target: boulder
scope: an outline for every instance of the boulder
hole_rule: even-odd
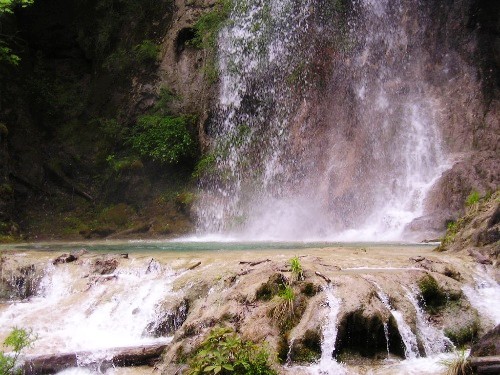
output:
[[[472,346],[470,354],[471,357],[497,356],[500,356],[500,324],[480,338],[476,344]]]

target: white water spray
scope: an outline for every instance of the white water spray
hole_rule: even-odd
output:
[[[171,290],[172,284],[176,277],[172,271],[163,269],[151,269],[146,272],[146,267],[129,268],[116,270],[113,275],[105,275],[106,280],[93,282],[90,278],[86,279],[87,283],[76,277],[66,267],[49,265],[41,283],[39,295],[27,301],[12,302],[0,311],[0,323],[3,335],[15,326],[32,329],[38,336],[34,347],[27,353],[32,354],[43,354],[87,351],[96,352],[104,359],[106,355],[106,349],[129,346],[134,346],[162,342],[167,342],[171,339],[166,337],[155,338],[146,334],[146,326],[158,318],[155,309],[165,296],[174,295]],[[79,358],[80,363],[96,360],[94,358]]]
[[[479,312],[481,316],[490,320],[495,325],[500,324],[500,286],[488,273],[488,269],[485,267],[480,267],[474,276],[474,285],[465,285],[462,289],[472,306]]]

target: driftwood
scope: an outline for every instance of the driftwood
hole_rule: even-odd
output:
[[[50,179],[55,183],[69,192],[80,196],[88,201],[93,202],[93,197],[88,193],[83,190],[67,177],[60,171],[53,167],[48,164],[43,165],[45,171]]]
[[[316,271],[315,274],[320,277],[324,279],[327,283],[331,283],[331,279],[320,273],[321,272]]]
[[[192,266],[191,265],[188,269],[187,267],[187,270],[192,270],[201,265],[201,262],[197,262],[197,263]]]
[[[270,259],[267,259],[265,260],[253,262],[245,261],[240,261],[239,264],[247,264],[251,266],[255,266],[266,262],[270,262]]]
[[[135,227],[118,232],[112,234],[107,237],[109,238],[117,238],[130,235],[133,234],[145,233],[149,231],[153,224],[152,223],[148,223],[146,224],[142,224]]]
[[[84,359],[85,367],[98,367],[99,371],[112,367],[124,367],[146,365],[150,365],[161,356],[167,345],[165,344],[153,344],[143,346],[133,347],[115,348],[103,353],[103,360],[95,359],[93,362],[86,359],[96,357],[96,353],[90,352],[84,352],[68,353],[38,356],[26,360],[23,371],[24,375],[34,375],[53,374],[68,368],[79,366],[79,358]]]
[[[469,357],[468,360],[471,366],[475,370],[477,374],[500,374],[500,356],[488,356],[484,357]]]

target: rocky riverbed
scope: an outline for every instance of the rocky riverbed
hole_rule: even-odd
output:
[[[186,366],[186,360],[214,327],[225,326],[234,329],[241,337],[259,344],[266,342],[276,361],[276,368],[283,374],[320,374],[332,366],[332,356],[344,364],[340,368],[347,373],[362,374],[372,371],[380,373],[405,373],[404,366],[408,361],[436,357],[458,346],[467,345],[499,322],[500,291],[493,266],[477,264],[467,253],[439,253],[430,245],[355,246],[348,245],[317,248],[267,249],[184,252],[164,251],[133,252],[129,250],[107,254],[78,250],[61,257],[61,251],[7,250],[2,252],[1,292],[3,301],[0,308],[1,338],[14,326],[30,328],[39,336],[34,346],[25,353],[29,356],[74,352],[96,352],[95,358],[84,358],[79,363],[95,366],[103,360],[98,357],[111,348],[165,343],[168,347],[152,368],[142,367],[133,370],[169,374],[180,373]],[[283,306],[285,288],[291,288],[293,296],[281,315],[276,312]],[[303,271],[299,274],[290,259],[296,259]],[[434,360],[432,373],[442,367]]]

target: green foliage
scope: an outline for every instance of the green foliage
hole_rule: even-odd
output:
[[[218,0],[210,12],[202,14],[193,27],[195,32],[194,38],[189,41],[188,44],[196,48],[205,49],[207,56],[204,67],[204,74],[206,79],[210,82],[215,82],[218,77],[218,70],[215,57],[217,45],[217,39],[219,32],[227,22],[232,6],[232,0]]]
[[[292,322],[294,315],[294,310],[295,294],[291,286],[287,285],[278,292],[278,294],[274,300],[274,305],[271,317],[282,330],[287,330],[291,328]]]
[[[137,151],[141,156],[149,157],[156,161],[172,164],[178,163],[182,160],[194,158],[197,149],[195,139],[189,128],[194,126],[195,117],[187,115],[177,116],[144,115],[139,118],[133,134],[130,139],[133,149]]]
[[[144,65],[153,64],[157,62],[160,51],[160,47],[151,40],[145,40],[133,47],[131,51],[124,48],[118,48],[107,56],[103,63],[103,67],[110,72],[117,74],[124,74],[140,68]]]
[[[294,257],[289,260],[289,262],[291,269],[292,274],[292,278],[296,280],[301,280],[304,278],[302,266],[298,257]]]
[[[216,328],[211,331],[209,335],[197,350],[195,354],[189,361],[189,369],[186,373],[190,375],[213,374],[218,374],[225,375],[229,374],[246,375],[276,375],[277,373],[271,366],[269,359],[269,353],[266,349],[251,342],[242,340],[238,335],[229,328]]]
[[[428,273],[418,281],[418,286],[419,288],[423,306],[426,311],[431,314],[435,314],[444,307],[450,301],[455,301],[461,298],[461,293],[450,293],[445,291],[440,287],[435,279],[429,274]]]
[[[447,225],[447,230],[444,238],[441,239],[441,243],[436,250],[438,251],[442,251],[446,250],[447,245],[451,244],[454,240],[458,232],[459,228],[460,221],[454,222],[456,221],[449,221]]]
[[[451,340],[455,346],[459,347],[463,347],[467,344],[473,343],[477,340],[480,328],[480,324],[477,316],[474,320],[465,326],[457,327],[459,328],[451,327],[444,330],[445,336]]]
[[[3,344],[5,347],[9,347],[12,352],[9,356],[3,353],[5,352],[0,352],[0,374],[4,375],[17,374],[21,374],[23,371],[15,369],[19,356],[23,349],[31,347],[33,343],[36,339],[36,337],[31,330],[26,330],[15,327],[11,332],[6,338]]]
[[[478,203],[481,197],[478,191],[473,190],[467,197],[465,203],[467,207],[470,207]]]
[[[455,358],[448,360],[444,360],[439,362],[447,368],[446,375],[473,375],[474,372],[467,358],[466,352],[463,349],[455,353]]]
[[[157,44],[150,40],[143,40],[142,42],[134,47],[135,60],[139,63],[155,63],[158,59],[159,54],[160,52],[160,48]]]
[[[202,177],[202,176],[206,174],[210,174],[216,171],[216,156],[210,153],[205,155],[204,155],[198,162],[195,167],[192,176],[193,178],[198,179]]]
[[[132,171],[141,169],[144,167],[142,161],[132,156],[127,157],[119,159],[113,154],[107,157],[106,160],[114,171],[118,173],[125,171]]]
[[[0,63],[4,62],[11,65],[17,66],[21,60],[19,56],[13,52],[12,48],[9,45],[13,38],[13,36],[0,33]],[[0,26],[1,24],[1,18],[5,15],[13,14],[14,9],[17,7],[25,8],[26,7],[33,4],[34,0],[0,0]]]
[[[232,0],[218,0],[210,12],[204,13],[197,21],[194,26],[195,33],[195,37],[189,41],[189,44],[197,48],[209,49],[213,49],[216,47],[217,37],[220,30],[221,30],[229,16],[232,6]]]

